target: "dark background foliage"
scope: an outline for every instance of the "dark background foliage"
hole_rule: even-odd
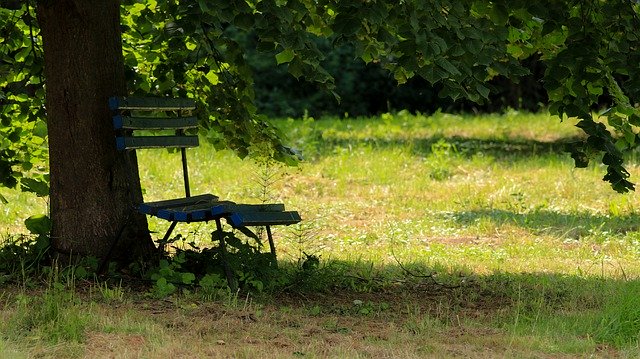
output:
[[[330,41],[322,39],[317,40],[317,45],[326,56],[322,66],[335,78],[336,92],[341,97],[339,102],[333,95],[302,79],[297,79],[288,73],[286,66],[276,66],[274,53],[263,53],[256,50],[256,38],[246,37],[238,40],[245,44],[247,49],[245,56],[255,75],[256,103],[260,112],[272,117],[300,117],[306,114],[316,117],[327,116],[360,116],[373,115],[391,111],[408,110],[413,112],[430,113],[439,109],[454,112],[464,111],[495,112],[509,108],[536,111],[547,105],[547,98],[542,81],[545,68],[535,55],[523,61],[523,65],[530,71],[530,75],[520,78],[517,82],[500,76],[493,79],[489,84],[492,88],[491,98],[482,105],[466,100],[455,101],[438,96],[441,86],[433,86],[421,77],[410,78],[407,83],[399,85],[390,73],[377,63],[366,64],[356,56],[352,46],[342,46],[332,49]]]

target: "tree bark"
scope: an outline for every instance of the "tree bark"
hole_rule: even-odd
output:
[[[120,29],[119,0],[43,0],[38,3],[37,14],[43,40],[46,84],[46,101],[50,163],[50,205],[52,224],[52,245],[57,252],[86,256],[105,257],[118,237],[112,259],[129,260],[150,254],[154,247],[149,234],[146,218],[133,210],[133,204],[140,201],[142,196],[137,172],[130,176],[125,160],[127,155],[116,150],[108,98],[115,95],[124,95],[126,90]]]

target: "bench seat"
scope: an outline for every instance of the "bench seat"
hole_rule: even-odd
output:
[[[302,221],[297,211],[285,211],[285,205],[280,203],[270,204],[248,204],[222,203],[214,207],[210,210],[214,216],[224,216],[229,224],[235,228],[252,226],[288,225],[297,223]]]
[[[139,205],[137,210],[141,213],[157,217],[168,221],[185,222],[196,222],[213,220],[221,217],[215,215],[211,212],[211,208],[222,204],[233,203],[228,201],[220,201],[218,196],[210,194],[204,194],[204,195],[152,202],[146,202]]]
[[[157,217],[168,221],[185,222],[194,222],[214,220],[224,217],[234,228],[249,226],[282,225],[289,225],[302,221],[297,211],[285,211],[285,205],[280,203],[270,204],[238,204],[231,201],[220,201],[218,196],[210,194],[196,196],[152,202],[146,202],[139,205],[138,209],[140,213]]]

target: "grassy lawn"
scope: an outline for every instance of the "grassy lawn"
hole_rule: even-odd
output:
[[[281,201],[302,214],[302,224],[275,230],[279,258],[285,271],[298,271],[305,258],[320,258],[318,269],[299,288],[287,287],[261,293],[205,293],[194,287],[160,300],[150,297],[148,285],[108,283],[62,275],[54,267],[44,283],[0,279],[0,357],[248,357],[352,357],[356,358],[489,357],[638,357],[640,325],[640,218],[637,193],[618,195],[601,179],[605,170],[596,163],[586,169],[574,169],[570,155],[562,150],[580,134],[571,122],[539,115],[511,112],[503,115],[461,116],[437,113],[432,116],[415,116],[403,113],[368,119],[273,120],[306,159],[296,169],[238,159],[233,154],[203,146],[190,152],[193,193],[214,193],[225,199],[248,202]],[[163,199],[180,194],[179,156],[156,150],[139,156],[146,200]],[[3,190],[10,203],[1,206],[3,235],[8,241],[23,231],[22,219],[46,211],[46,200]],[[178,227],[186,242],[208,247],[212,224]],[[151,230],[162,233],[167,224],[151,220]],[[629,168],[636,182],[640,170],[631,158]]]

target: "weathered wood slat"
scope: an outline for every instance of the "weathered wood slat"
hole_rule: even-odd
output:
[[[295,211],[286,211],[282,212],[255,212],[233,213],[228,219],[233,227],[256,226],[281,225],[288,225],[297,223],[301,221],[300,215]]]
[[[120,136],[116,137],[116,145],[118,150],[133,149],[162,148],[178,148],[197,147],[199,144],[198,136],[182,136],[177,135],[173,136],[144,136],[134,137]]]
[[[210,202],[209,201],[205,202],[192,204],[180,204],[173,206],[163,208],[161,209],[167,210],[176,211],[174,212],[183,211],[188,212],[198,210],[206,210],[210,212],[211,207],[216,205],[220,201],[216,201]]]
[[[184,222],[193,222],[204,221],[212,219],[209,214],[211,212],[207,209],[203,209],[199,210],[195,210],[176,212],[174,218],[175,221]]]
[[[133,117],[117,115],[113,117],[113,121],[114,129],[118,130],[121,129],[129,129],[133,130],[142,129],[183,129],[196,128],[198,125],[198,121],[196,117],[172,117],[168,118],[164,117]]]
[[[185,222],[192,222],[205,221],[213,219],[208,208],[206,209],[193,209],[187,210],[169,209],[165,209],[159,210],[156,216],[163,219],[170,221]]]
[[[174,221],[174,212],[165,210],[160,210],[153,214],[153,215],[159,218],[169,221]]]
[[[150,110],[148,111],[157,110],[161,111],[184,110],[192,110],[196,108],[194,99],[176,98],[148,97],[111,97],[109,100],[109,106],[111,110]]]
[[[212,207],[211,211],[214,216],[225,215],[233,213],[254,212],[281,212],[285,210],[284,204],[246,204],[224,203],[220,203],[222,204]]]
[[[161,209],[186,207],[203,205],[203,208],[209,208],[218,203],[219,197],[211,194],[204,194],[190,197],[167,200],[152,202],[141,203],[138,208],[138,211],[145,214],[155,214]]]

